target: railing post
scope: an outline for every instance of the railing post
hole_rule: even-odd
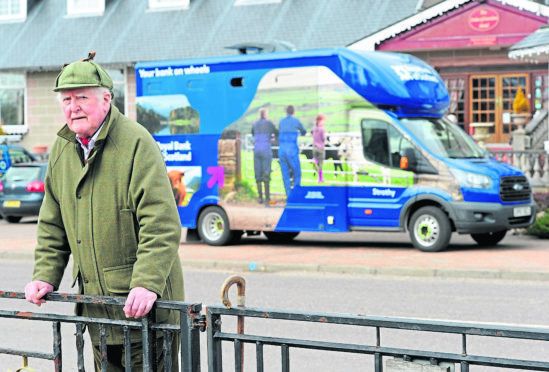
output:
[[[541,176],[540,174],[541,170],[540,161],[540,154],[536,154],[534,159],[533,172],[532,180],[531,182],[532,186],[542,186]]]
[[[100,337],[100,364],[101,372],[107,372],[107,361],[108,363],[107,354],[106,330],[105,324],[101,324],[100,323],[99,327]]]
[[[84,346],[83,327],[82,323],[76,323],[76,336],[77,358],[77,364],[78,372],[85,372],[84,359],[83,350],[84,352]]]
[[[142,335],[143,357],[143,371],[148,372],[153,372],[152,365],[151,361],[152,361],[151,355],[152,353],[151,343],[150,326],[150,312],[142,317]]]
[[[544,157],[543,176],[541,179],[543,184],[549,187],[549,152],[545,151],[543,155]]]
[[[53,349],[53,353],[55,357],[54,363],[55,367],[55,372],[62,372],[62,352],[61,327],[61,323],[57,321],[58,322],[53,322],[53,336],[54,342]]]
[[[221,316],[217,314],[213,316],[207,307],[206,309],[207,313],[207,337],[208,359],[208,372],[222,372],[222,354],[221,341],[214,338],[214,335],[221,330]]]
[[[181,354],[181,372],[200,372],[201,369],[200,364],[201,351],[200,350],[200,328],[195,324],[195,320],[200,319],[201,306],[190,306],[188,312],[186,313],[181,312],[180,317]]]

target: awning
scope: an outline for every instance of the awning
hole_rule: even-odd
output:
[[[517,43],[510,47],[508,57],[512,59],[522,60],[532,62],[545,62],[549,61],[549,25],[544,25],[536,31]]]

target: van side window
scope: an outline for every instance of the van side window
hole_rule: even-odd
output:
[[[369,160],[385,165],[390,166],[389,146],[388,135],[388,124],[382,121],[363,119],[361,122],[362,140],[364,157]]]
[[[378,120],[364,119],[361,121],[363,148],[363,152],[366,159],[394,168],[400,168],[400,158],[404,155],[405,149],[412,149],[415,147],[401,133],[388,123]]]

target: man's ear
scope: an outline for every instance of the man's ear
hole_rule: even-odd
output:
[[[112,93],[107,91],[108,92],[104,92],[104,96],[103,97],[105,105],[110,107],[110,105],[112,98]]]

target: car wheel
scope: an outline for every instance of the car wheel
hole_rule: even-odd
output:
[[[471,237],[476,241],[478,245],[483,246],[493,246],[498,244],[505,236],[507,232],[507,230],[504,230],[500,231],[487,233],[471,234]]]
[[[267,231],[263,231],[264,234],[270,242],[277,243],[286,243],[291,242],[294,238],[298,236],[299,232],[283,232]]]
[[[7,222],[12,223],[16,223],[21,222],[19,221],[23,218],[19,216],[6,216],[6,218]]]
[[[440,208],[428,206],[430,207],[423,207],[414,212],[410,220],[409,227],[409,232],[413,245],[418,249],[424,252],[437,252],[446,248],[450,240],[451,234],[451,228],[449,220],[446,214]]]
[[[231,242],[233,235],[230,229],[228,218],[226,214],[222,208],[215,206],[209,206],[203,210],[198,219],[198,233],[201,239],[206,243],[213,246],[222,246]]]

